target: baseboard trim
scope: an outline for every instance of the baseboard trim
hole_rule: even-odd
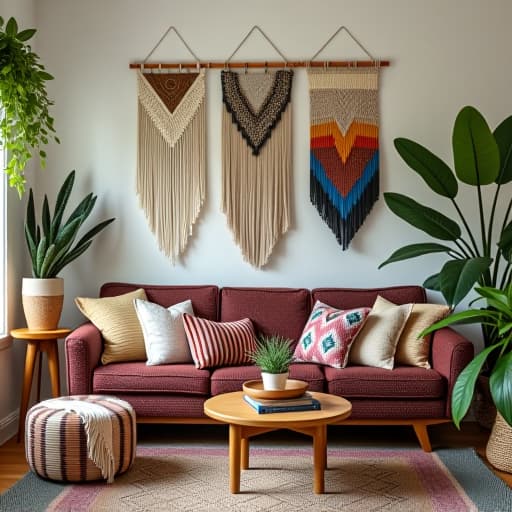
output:
[[[4,444],[7,441],[16,435],[18,430],[19,411],[15,410],[8,415],[0,420],[0,445]]]

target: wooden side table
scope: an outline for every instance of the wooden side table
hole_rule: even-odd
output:
[[[19,443],[24,434],[25,425],[25,421],[33,380],[35,366],[37,358],[39,363],[38,376],[37,401],[40,400],[41,368],[42,352],[46,352],[47,356],[52,392],[52,396],[56,397],[60,396],[59,362],[57,339],[65,337],[71,333],[71,329],[65,328],[60,328],[53,330],[31,330],[27,328],[18,328],[10,331],[10,335],[16,339],[26,340],[27,344],[25,361],[23,386],[20,409],[19,426],[17,440]]]

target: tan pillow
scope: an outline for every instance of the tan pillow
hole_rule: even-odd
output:
[[[349,362],[353,365],[363,365],[390,369],[394,368],[394,357],[398,340],[412,309],[413,304],[396,305],[379,296],[378,296],[363,326],[357,335],[351,348]]]
[[[100,330],[104,339],[104,350],[101,357],[101,363],[106,364],[116,362],[147,360],[143,334],[133,303],[134,299],[140,299],[147,300],[146,293],[142,288],[136,290],[119,296],[102,298],[86,298],[76,297],[75,302],[80,311]]]
[[[436,322],[444,318],[449,314],[450,310],[449,306],[434,304],[420,303],[413,306],[411,314],[405,326],[399,339],[395,356],[395,363],[401,365],[410,365],[428,369],[431,368],[429,361],[431,335],[418,339],[418,334],[422,331]]]

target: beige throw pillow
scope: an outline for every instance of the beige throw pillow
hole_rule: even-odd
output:
[[[395,356],[395,364],[402,365],[410,365],[428,369],[431,368],[429,361],[431,335],[418,339],[418,334],[434,323],[444,318],[449,314],[450,310],[449,306],[434,304],[420,303],[414,305],[410,316],[405,326],[399,339]]]
[[[133,303],[134,299],[147,299],[145,291],[141,289],[118,296],[102,298],[88,298],[76,297],[75,302],[80,311],[101,331],[104,341],[104,348],[101,358],[103,364],[129,361],[146,360],[146,354],[143,333]]]
[[[357,335],[351,348],[349,362],[353,365],[364,365],[389,369],[393,369],[396,348],[400,335],[412,310],[412,304],[408,304],[397,306],[383,298],[378,296],[363,326]]]

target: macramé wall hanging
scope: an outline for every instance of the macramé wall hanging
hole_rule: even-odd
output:
[[[159,247],[174,264],[184,250],[205,198],[206,141],[205,120],[205,70],[200,68],[198,59],[173,26],[169,28],[147,57],[146,61],[171,30],[174,31],[197,61],[197,72],[166,72],[144,73],[144,64],[138,74],[138,145],[137,192],[151,230],[156,237]]]
[[[310,97],[310,198],[320,215],[334,233],[339,244],[345,251],[379,196],[378,95],[379,64],[373,67],[336,69],[308,69]],[[340,30],[345,29],[361,48],[374,60],[345,27],[341,27],[315,55],[312,60],[317,56]]]
[[[293,71],[288,69],[241,74],[226,69],[221,72],[222,94],[224,106],[222,116],[222,208],[230,228],[245,260],[258,269],[266,264],[279,237],[287,231],[290,223],[290,187],[292,164],[292,114],[290,101]],[[228,62],[253,31],[255,26],[240,44],[227,61]],[[281,55],[273,43],[261,32],[264,36]]]

